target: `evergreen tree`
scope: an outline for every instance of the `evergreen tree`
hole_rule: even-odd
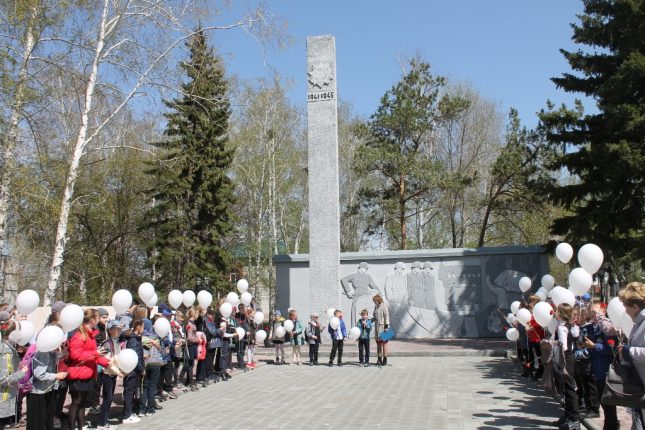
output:
[[[163,289],[202,289],[209,281],[212,289],[225,290],[233,260],[226,246],[226,240],[232,234],[234,194],[234,186],[228,175],[234,153],[228,141],[230,108],[223,62],[208,45],[205,34],[200,29],[187,43],[190,53],[190,61],[181,64],[188,77],[188,82],[182,85],[183,97],[166,102],[171,111],[164,116],[169,120],[165,132],[168,139],[155,145],[164,150],[163,155],[148,173],[155,176],[157,185],[151,194],[153,206],[149,213],[151,225],[150,261],[153,267],[156,282]]]
[[[595,99],[599,112],[595,114],[585,114],[579,101],[572,110],[564,106],[556,110],[551,103],[540,114],[541,125],[551,148],[557,155],[547,168],[556,174],[565,168],[572,176],[572,180],[564,183],[552,180],[545,189],[550,198],[570,211],[554,223],[553,232],[579,244],[590,241],[602,247],[611,259],[643,260],[645,255],[645,104],[643,87],[645,78],[645,0],[584,0],[584,11],[578,24],[572,25],[574,41],[590,48],[573,52],[561,50],[571,67],[578,74],[566,73],[552,81],[566,92],[582,93]]]

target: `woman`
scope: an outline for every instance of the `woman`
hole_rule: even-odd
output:
[[[389,312],[382,298],[378,293],[372,298],[375,305],[373,316],[374,330],[377,347],[377,354],[378,356],[377,365],[387,365],[387,341],[380,340],[380,336],[385,330],[389,328],[390,321],[389,316]]]
[[[68,374],[69,389],[71,400],[68,416],[68,430],[85,427],[85,404],[88,393],[94,386],[93,381],[97,375],[97,364],[107,368],[111,364],[97,348],[95,338],[98,333],[96,327],[99,321],[99,312],[95,309],[91,308],[85,310],[82,324],[73,334],[69,341]]]
[[[642,381],[645,385],[645,284],[636,282],[632,282],[619,292],[619,297],[625,307],[627,313],[634,323],[628,342],[619,348],[623,360],[632,363],[636,369]],[[644,418],[645,410],[639,409],[632,409],[632,430],[641,430],[645,428],[645,422]]]
[[[180,378],[185,372],[186,374],[185,385],[193,391],[197,391],[199,389],[193,381],[193,373],[195,361],[197,358],[197,349],[198,339],[196,333],[197,330],[195,325],[196,313],[195,309],[190,308],[187,313],[186,317],[187,321],[184,329],[186,334],[186,345],[187,345],[184,356],[184,364],[181,371]]]
[[[28,370],[26,366],[22,369],[19,367],[20,359],[16,350],[10,343],[9,336],[16,328],[15,322],[10,319],[10,314],[4,311],[0,313],[0,331],[2,340],[0,344],[0,384],[0,392],[3,394],[0,397],[0,429],[16,422],[16,399],[18,392],[18,382]]]

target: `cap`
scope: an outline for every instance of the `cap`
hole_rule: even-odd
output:
[[[369,267],[368,263],[364,262],[360,262],[358,267],[361,268],[368,269]]]
[[[163,309],[162,311],[162,315],[164,316],[168,316],[173,315],[173,312],[167,309]]]
[[[62,301],[57,301],[52,304],[51,311],[53,313],[60,312],[66,305],[66,303]]]
[[[404,263],[400,262],[397,262],[394,267],[395,269],[400,268],[404,269],[405,267]]]
[[[124,328],[120,320],[109,320],[106,325],[106,329],[109,330],[116,327],[117,328],[123,329]]]
[[[427,268],[432,270],[433,268],[433,267],[431,262],[428,261],[423,263],[423,268]]]
[[[158,305],[158,313],[160,313],[166,316],[165,311],[170,311],[170,308],[165,303],[161,303],[163,304]]]
[[[99,316],[99,317],[104,316],[110,315],[106,309],[100,307],[97,309]]]
[[[418,261],[416,261],[412,264],[412,268],[422,268],[422,263]]]
[[[312,318],[318,318],[319,316],[319,314],[314,312],[315,313],[313,313],[309,316]]]
[[[281,311],[280,310],[276,310],[275,312],[275,316],[278,317],[282,316],[281,315]]]

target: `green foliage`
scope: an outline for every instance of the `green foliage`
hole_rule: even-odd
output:
[[[227,82],[222,61],[207,44],[205,34],[199,30],[189,41],[190,61],[181,64],[188,77],[188,82],[182,85],[183,97],[165,103],[172,110],[165,115],[168,121],[165,133],[168,139],[155,145],[164,151],[149,172],[154,178],[155,187],[151,194],[153,205],[150,211],[150,262],[156,275],[155,281],[160,289],[194,289],[209,284],[213,290],[227,290],[228,274],[232,271],[233,260],[225,242],[233,232],[234,186],[228,175],[234,154],[228,139],[230,110]]]
[[[390,238],[396,239],[398,249],[408,249],[407,220],[412,215],[414,199],[422,199],[441,178],[441,167],[432,155],[432,135],[439,121],[456,109],[457,102],[439,94],[445,83],[444,78],[433,76],[430,72],[430,65],[418,60],[411,60],[409,70],[381,99],[380,105],[364,131],[368,143],[360,148],[356,156],[355,168],[364,175],[380,182],[382,186],[362,188],[362,206],[370,214],[371,233],[377,232],[379,228],[386,228]]]
[[[616,262],[620,259],[642,261],[645,256],[645,94],[642,89],[645,81],[645,35],[643,31],[645,19],[645,3],[641,0],[584,0],[584,13],[573,27],[573,41],[591,49],[574,51],[561,51],[576,74],[565,73],[560,77],[552,79],[558,87],[568,92],[582,93],[595,99],[599,110],[598,114],[585,114],[579,101],[573,109],[563,106],[557,109],[550,103],[540,114],[541,127],[555,156],[545,166],[552,174],[552,180],[546,183],[544,189],[554,203],[563,205],[569,212],[557,219],[553,226],[553,233],[564,236],[575,245],[590,241],[602,247],[610,261]],[[556,177],[563,169],[573,177],[570,181],[556,181]]]

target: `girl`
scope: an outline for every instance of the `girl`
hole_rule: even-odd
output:
[[[67,377],[67,372],[58,372],[58,350],[48,352],[36,352],[32,359],[32,377],[33,385],[31,390],[27,396],[27,430],[53,430],[57,401],[56,394],[56,389],[61,381]]]
[[[564,367],[566,371],[562,376],[564,380],[564,396],[565,400],[564,409],[565,414],[559,423],[559,430],[580,430],[580,421],[578,399],[574,377],[575,371],[574,338],[571,332],[572,326],[573,308],[568,304],[564,303],[557,306],[556,317],[558,323],[555,335],[555,340],[560,340],[562,349],[565,358]]]
[[[298,315],[297,311],[293,309],[289,311],[289,318],[293,323],[294,327],[290,334],[289,339],[292,346],[292,360],[291,364],[301,365],[301,358],[300,354],[301,346],[304,344],[303,339],[303,327],[302,323],[298,319]]]
[[[16,397],[18,393],[18,382],[28,370],[26,366],[22,368],[19,367],[20,359],[17,352],[9,341],[9,335],[15,330],[16,326],[14,321],[10,319],[10,314],[2,311],[0,319],[0,332],[2,340],[0,343],[0,390],[2,394],[0,397],[0,429],[14,422],[16,418]]]
[[[179,372],[180,367],[184,361],[185,347],[186,342],[185,338],[185,334],[182,326],[184,322],[184,314],[178,310],[171,322],[171,329],[174,342],[175,353],[173,356],[173,385],[180,389],[186,388],[180,383]]]
[[[83,321],[79,327],[73,334],[69,341],[68,374],[69,389],[71,400],[68,416],[68,430],[74,430],[78,427],[82,429],[85,425],[85,404],[88,393],[94,386],[93,382],[97,375],[97,364],[106,367],[110,366],[110,361],[104,357],[104,354],[97,349],[95,338],[98,333],[96,329],[99,319],[99,313],[95,308],[85,309]]]
[[[279,310],[275,311],[274,321],[272,326],[270,338],[272,339],[274,346],[275,344],[276,358],[274,364],[285,364],[284,357],[284,348],[285,336],[278,336],[277,331],[278,327],[281,327],[284,321]]]
[[[133,407],[134,399],[140,377],[144,374],[144,363],[143,350],[141,336],[143,332],[143,328],[144,324],[142,320],[134,320],[132,324],[132,329],[124,334],[122,337],[126,342],[126,348],[134,350],[138,356],[138,362],[136,368],[125,377],[123,383],[124,389],[123,393],[124,403],[124,407],[123,424],[131,424],[139,422],[141,419],[133,414]]]
[[[198,339],[196,333],[197,330],[195,325],[196,311],[192,308],[187,311],[187,319],[185,327],[186,339],[187,347],[184,356],[184,364],[180,376],[186,373],[186,381],[185,385],[193,391],[198,391],[199,389],[193,381],[193,369],[197,355],[197,347]]]
[[[255,314],[256,311],[252,308],[248,308],[247,311],[248,331],[247,336],[248,343],[247,354],[247,362],[246,366],[252,369],[256,367],[254,360],[254,356],[256,345],[256,340],[255,338],[257,330],[257,325],[254,320]]]
[[[378,293],[373,298],[373,300],[375,307],[372,320],[373,320],[375,337],[377,345],[377,353],[378,357],[377,362],[378,365],[387,365],[387,341],[382,341],[379,337],[382,332],[389,328],[390,321],[389,318],[389,311],[382,298]]]

